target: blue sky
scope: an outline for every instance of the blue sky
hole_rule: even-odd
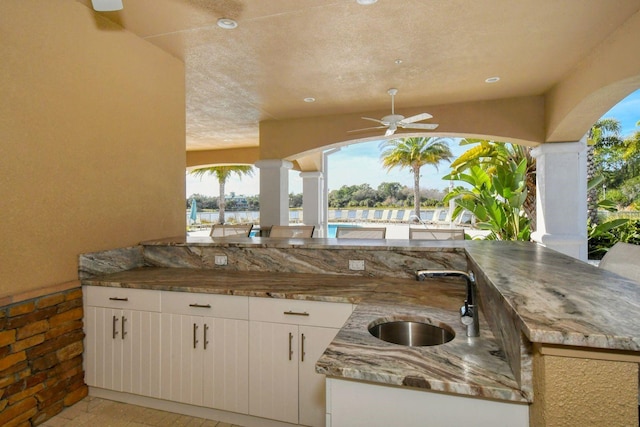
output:
[[[413,187],[413,174],[408,170],[393,169],[388,172],[381,167],[379,141],[375,141],[350,145],[329,156],[328,186],[330,191],[339,188],[343,185],[359,185],[365,183],[369,183],[373,189],[383,182],[398,182],[409,187]],[[640,119],[640,90],[636,90],[604,115],[605,118],[616,118],[622,123],[622,136],[627,136],[640,129],[635,126]],[[442,176],[448,174],[448,163],[442,163],[437,171],[433,166],[424,166],[421,171],[421,188],[443,189],[448,186],[448,182],[442,180]],[[218,185],[216,180],[211,177],[200,179],[187,174],[186,181],[186,197],[196,193],[212,196],[218,196]],[[226,189],[227,194],[233,192],[237,194],[254,195],[259,193],[259,173],[256,169],[255,177],[238,179],[234,177],[227,182]],[[290,171],[289,176],[289,192],[302,193],[302,180],[297,171]],[[451,150],[455,157],[466,151],[466,147],[460,147],[456,141],[450,144]]]

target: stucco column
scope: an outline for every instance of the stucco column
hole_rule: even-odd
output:
[[[284,160],[275,159],[273,160],[261,160],[255,163],[255,166],[260,169],[260,223],[261,227],[275,225],[288,225],[289,219],[288,171],[293,167],[291,162]]]
[[[322,203],[324,199],[323,194],[323,173],[315,170],[310,172],[301,172],[300,176],[303,180],[303,221],[305,225],[315,225],[315,234],[323,237],[323,232]]]
[[[586,144],[584,139],[578,142],[558,143],[546,143],[532,150],[532,154],[537,160],[537,231],[532,234],[532,239],[545,246],[581,260],[587,260],[587,188],[586,165]]]
[[[530,408],[530,425],[537,427],[571,427],[575,426],[594,427],[625,427],[638,425],[638,356],[630,353],[601,351],[575,347],[550,346],[535,344],[533,356],[533,403]]]

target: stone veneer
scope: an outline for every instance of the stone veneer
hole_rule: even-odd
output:
[[[84,374],[82,362],[83,342],[83,324],[82,291],[80,287],[54,293],[14,303],[0,308],[0,425],[7,427],[12,426],[35,426],[41,424],[67,407],[79,401],[87,395],[88,389],[84,382]]]

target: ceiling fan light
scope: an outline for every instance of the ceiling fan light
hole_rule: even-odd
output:
[[[123,5],[122,0],[92,0],[92,5],[94,10],[100,12],[105,12],[121,10],[123,9]]]
[[[357,3],[361,5],[369,5],[373,4],[377,2],[377,0],[357,0]]]

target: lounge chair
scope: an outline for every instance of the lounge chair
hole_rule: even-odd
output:
[[[363,239],[384,239],[386,234],[386,227],[336,227],[336,238]]]
[[[462,229],[438,229],[416,228],[409,228],[409,240],[465,240],[465,231]]]
[[[253,226],[252,224],[214,224],[209,235],[214,238],[233,237],[241,237],[239,236],[247,237],[249,236]]]
[[[599,263],[599,268],[609,271],[640,283],[640,265],[638,262],[640,259],[640,245],[618,242],[612,247],[607,252]]]
[[[315,226],[311,225],[273,225],[270,232],[269,237],[278,238],[312,238]]]

